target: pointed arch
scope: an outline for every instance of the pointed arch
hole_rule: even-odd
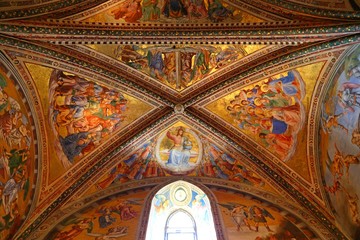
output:
[[[183,209],[177,209],[168,216],[165,226],[165,232],[164,236],[165,240],[185,239],[192,240],[196,240],[198,239],[197,234],[197,229],[195,220],[191,213]]]
[[[207,235],[205,239],[214,239],[221,240],[226,239],[225,234],[224,227],[218,207],[216,204],[217,200],[211,191],[205,186],[186,178],[177,178],[160,185],[155,188],[151,191],[146,199],[140,221],[137,238],[135,239],[144,240],[150,240],[155,235],[161,239],[166,239],[166,228],[168,223],[173,215],[181,212],[190,215],[194,220],[194,227],[196,230],[198,236],[202,236]],[[155,214],[159,213],[160,211],[162,215],[156,219]],[[151,230],[153,225],[156,221],[156,230]],[[203,232],[202,228],[205,224],[207,227]],[[193,239],[202,240],[199,238],[195,238]],[[209,224],[212,225],[209,229]],[[203,221],[198,219],[203,219]]]

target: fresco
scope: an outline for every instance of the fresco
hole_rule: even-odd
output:
[[[213,73],[238,60],[264,47],[264,45],[256,45],[252,46],[248,45],[185,45],[174,46],[138,45],[120,45],[116,46],[108,45],[87,45],[90,47],[109,56],[117,59],[133,68],[142,72],[154,78],[172,88],[180,91],[190,86]]]
[[[235,156],[211,141],[194,129],[185,124],[179,122],[155,137],[146,142],[133,153],[128,156],[116,166],[105,176],[100,179],[96,184],[97,189],[103,189],[114,183],[153,177],[175,175],[202,176],[220,178],[243,183],[254,186],[264,187],[265,183],[263,179],[243,164],[241,157]]]
[[[82,157],[92,151],[113,133],[117,130],[124,127],[129,123],[129,119],[133,121],[147,110],[152,109],[146,104],[138,102],[140,106],[129,111],[128,107],[131,97],[75,75],[70,74],[54,69],[50,77],[49,88],[49,99],[50,105],[49,118],[51,127],[56,136],[55,149],[57,155],[64,167],[69,168]]]
[[[106,11],[84,19],[84,21],[91,22],[99,22],[117,23],[121,22],[132,23],[152,23],[156,22],[165,23],[194,23],[195,20],[197,23],[242,22],[262,22],[262,20],[220,0],[148,0],[126,0],[118,3]]]
[[[304,124],[305,118],[305,111],[302,103],[305,93],[305,84],[299,72],[295,70],[291,70],[280,75],[280,76],[268,78],[243,88],[218,101],[215,106],[207,107],[212,110],[218,106],[226,109],[228,117],[233,125],[234,125],[241,131],[245,133],[273,153],[278,156],[281,160],[286,161],[292,156],[296,148],[297,134]]]
[[[137,238],[135,236],[137,228],[140,214],[142,210],[142,205],[146,194],[143,192],[120,197],[111,196],[98,201],[87,207],[66,218],[55,227],[48,235],[45,239],[52,240],[75,240],[92,239],[96,240],[115,239],[132,240]]]
[[[332,80],[331,81],[321,106],[320,131],[320,157],[323,168],[324,186],[330,200],[333,212],[338,222],[352,239],[356,239],[360,237],[360,220],[358,207],[360,204],[359,195],[360,197],[360,175],[359,177],[360,166],[359,162],[360,158],[360,129],[359,125],[360,107],[360,45],[358,47],[349,51],[347,56],[345,56]]]
[[[23,217],[27,215],[28,207],[31,201],[31,188],[35,183],[34,171],[36,164],[34,158],[35,154],[34,139],[32,133],[30,120],[27,114],[27,111],[23,103],[22,98],[13,82],[9,79],[4,70],[0,68],[0,161],[0,239],[10,239],[22,223]]]
[[[305,240],[309,239],[304,233],[293,224],[295,220],[292,216],[291,221],[280,214],[280,210],[273,206],[269,206],[269,204],[261,204],[259,200],[253,199],[249,196],[241,195],[234,197],[234,195],[221,191],[213,191],[216,197],[222,214],[223,219],[228,235],[228,240],[236,240],[240,239],[245,240],[268,240],[289,239]]]
[[[188,228],[196,228],[197,240],[215,240],[216,238],[215,230],[209,198],[207,196],[201,189],[191,184],[184,181],[178,181],[164,187],[157,192],[152,201],[146,235],[146,240],[153,240],[164,239],[164,228],[170,236],[174,236],[175,237],[170,239],[196,239],[194,238],[185,238],[185,236],[179,236],[173,233],[181,229],[183,234],[189,233],[184,231],[183,224],[187,218],[179,218],[177,223],[172,225],[170,221],[174,214],[175,213],[184,213],[194,220],[196,227],[190,223]]]

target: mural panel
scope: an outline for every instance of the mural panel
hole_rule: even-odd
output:
[[[35,185],[35,166],[36,166],[34,137],[30,120],[26,107],[23,102],[23,97],[19,92],[18,88],[7,75],[5,69],[0,66],[0,159],[0,239],[11,239],[11,236],[15,233],[22,223],[29,210],[32,198],[32,186]]]
[[[110,137],[118,130],[123,128],[151,110],[152,106],[140,100],[129,95],[116,91],[97,83],[75,75],[34,64],[26,64],[31,75],[39,90],[39,93],[44,110],[44,114],[49,116],[49,122],[45,124],[49,130],[49,134],[50,146],[54,146],[50,151],[54,157],[50,165],[50,179],[54,179],[63,173],[70,167]]]
[[[178,122],[144,144],[133,153],[127,157],[116,166],[105,176],[104,176],[95,184],[98,189],[103,189],[115,183],[161,176],[180,175],[198,176],[213,177],[225,179],[255,186],[264,187],[266,182],[252,171],[245,166],[240,156],[236,156],[230,153],[226,150],[226,146],[220,146],[214,143],[193,128],[183,123]]]
[[[262,22],[263,20],[247,13],[221,0],[200,0],[196,1],[190,0],[126,0],[118,3],[105,11],[82,20],[89,22],[98,22],[117,23],[121,22],[132,23],[152,23],[156,22],[165,23],[195,23],[193,22],[200,23],[238,22]]]
[[[180,91],[190,86],[222,68],[264,47],[264,45],[191,45],[168,46],[144,45],[120,45],[116,46],[110,45],[87,45],[95,50],[117,59],[135,69],[140,71],[174,89]]]
[[[359,162],[360,158],[360,127],[359,123],[360,109],[360,45],[355,48],[352,48],[342,60],[328,87],[321,108],[320,146],[319,144],[321,164],[324,180],[324,186],[331,204],[332,210],[338,222],[346,232],[352,239],[356,239],[360,237],[360,220],[358,207],[360,203],[360,175],[359,177],[360,166]]]
[[[311,239],[306,235],[295,225],[301,222],[292,216],[283,216],[286,214],[280,214],[280,207],[262,203],[258,200],[246,195],[240,195],[234,196],[234,194],[230,194],[222,191],[213,191],[218,201],[218,204],[221,209],[223,219],[227,232],[229,240],[236,240],[240,239],[245,240],[258,240],[293,239],[302,240]]]
[[[117,196],[110,197],[100,200],[68,217],[56,226],[48,235],[45,239],[52,240],[75,240],[92,239],[96,240],[115,239],[131,240],[136,239],[136,232],[138,225],[139,217],[142,210],[142,205],[147,193],[143,192],[124,196]]]
[[[101,140],[117,130],[125,119],[125,113],[127,105],[127,99],[120,93],[74,75],[67,74],[58,70],[54,70],[50,78],[49,90],[50,110],[49,115],[50,121],[53,131],[57,133],[58,141],[55,146],[57,154],[63,164],[68,166],[73,164],[75,160],[88,153],[94,150]]]
[[[299,72],[295,70],[291,70],[278,76],[268,78],[243,88],[219,100],[207,107],[209,109],[216,112],[218,107],[225,108],[227,112],[226,117],[228,121],[257,142],[268,149],[282,160],[286,161],[295,153],[297,138],[297,134],[304,124],[305,118],[305,111],[304,106],[301,102],[305,94],[305,84]]]

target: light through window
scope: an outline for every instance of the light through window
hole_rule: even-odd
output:
[[[189,213],[182,210],[177,210],[169,216],[169,217],[166,224],[165,235],[165,240],[196,240],[197,238],[197,234],[195,221],[191,215]]]
[[[152,201],[152,205],[150,210],[148,224],[146,234],[146,240],[159,240],[163,239],[168,240],[217,240],[209,199],[201,189],[194,185],[184,181],[177,181],[164,187],[156,193]]]

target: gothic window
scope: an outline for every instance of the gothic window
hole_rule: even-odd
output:
[[[165,240],[197,240],[197,236],[196,225],[195,221],[192,215],[186,211],[179,209],[169,215],[169,216],[166,223],[165,234]]]
[[[152,201],[151,206],[146,234],[146,240],[217,240],[215,228],[213,220],[213,216],[209,199],[205,193],[201,189],[194,185],[184,181],[177,181],[166,186],[159,190],[155,195]]]

